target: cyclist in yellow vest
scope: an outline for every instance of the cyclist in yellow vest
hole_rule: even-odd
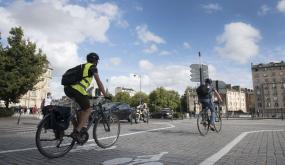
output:
[[[100,90],[106,98],[107,96],[103,84],[100,79],[98,74],[97,65],[99,60],[99,56],[95,53],[92,52],[87,55],[87,63],[83,64],[83,76],[84,78],[78,83],[73,85],[67,86],[64,87],[64,91],[66,95],[70,98],[72,98],[78,103],[82,110],[84,110],[79,113],[79,122],[72,135],[74,138],[78,139],[78,136],[80,136],[80,132],[87,120],[91,112],[91,109],[89,100],[89,96],[86,90],[90,85],[93,78],[93,76]]]

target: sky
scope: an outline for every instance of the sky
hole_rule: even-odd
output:
[[[199,64],[198,52],[202,54],[201,63],[208,65],[210,78],[221,80],[230,84],[248,88],[252,88],[251,62],[254,64],[285,61],[285,0],[238,0],[178,0],[121,0],[115,1],[93,0],[0,0],[0,28],[2,40],[7,37],[11,28],[19,25],[24,29],[25,38],[33,41],[44,51],[53,69],[50,89],[55,98],[59,98],[64,95],[63,87],[60,83],[62,74],[68,69],[84,62],[87,54],[94,51],[101,57],[98,66],[99,75],[104,85],[113,95],[115,87],[121,87],[132,88],[139,92],[141,76],[141,92],[149,93],[157,87],[161,87],[177,91],[182,95],[187,86],[194,86],[198,84],[190,81],[190,64]]]

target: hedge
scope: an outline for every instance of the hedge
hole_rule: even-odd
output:
[[[8,117],[13,115],[14,113],[14,108],[8,108],[8,109],[0,107],[0,117]]]

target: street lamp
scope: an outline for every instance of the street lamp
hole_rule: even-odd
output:
[[[106,81],[107,85],[106,83],[106,93],[109,93],[108,90],[109,83],[108,85],[109,81],[109,79],[107,77]]]
[[[139,86],[140,90],[140,106],[142,102],[141,93],[141,75],[139,74],[133,74],[134,77],[138,76],[139,78],[139,82],[140,88]]]

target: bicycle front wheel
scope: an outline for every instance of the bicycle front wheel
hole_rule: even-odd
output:
[[[215,123],[215,129],[218,134],[221,130],[222,128],[222,123],[221,114],[216,112]]]
[[[197,125],[199,132],[202,136],[204,136],[208,133],[209,129],[209,121],[207,113],[203,112],[205,111],[203,110],[198,114],[197,121]]]
[[[35,142],[36,140],[36,145],[40,153],[45,156],[49,158],[55,158],[63,156],[67,153],[72,149],[75,142],[69,135],[71,133],[67,134],[68,130],[62,131],[58,131],[50,128],[50,120],[51,116],[47,115],[40,123],[38,126],[36,133]]]
[[[118,116],[112,113],[112,114],[105,115],[107,114],[101,116],[96,122],[93,128],[93,137],[97,145],[102,148],[107,148],[112,146],[118,140],[120,132],[120,122]]]

